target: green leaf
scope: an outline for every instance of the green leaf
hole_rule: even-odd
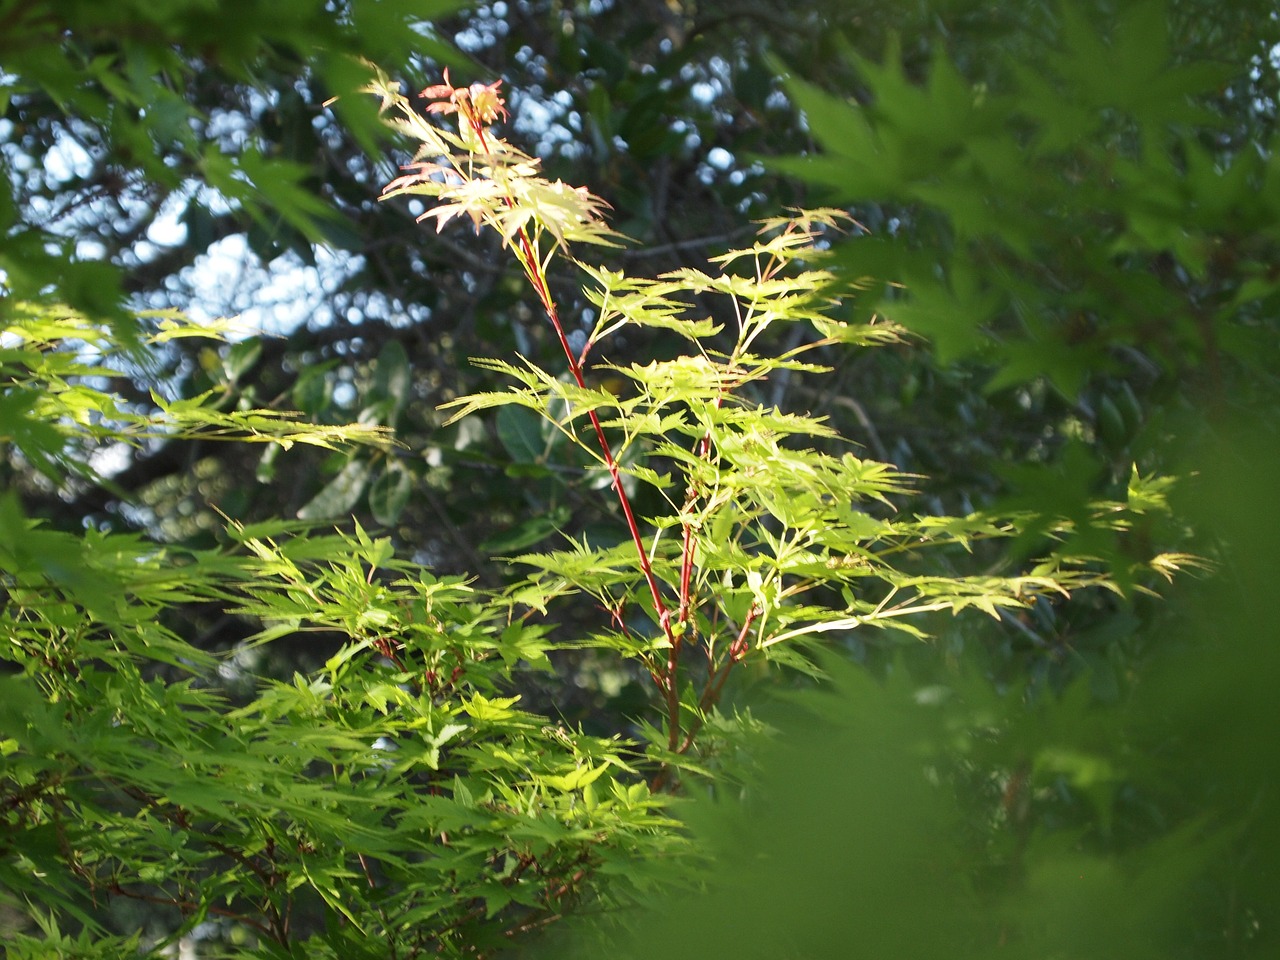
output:
[[[333,383],[328,374],[337,364],[337,360],[305,367],[298,377],[290,393],[293,405],[299,410],[311,416],[318,416],[330,406],[333,393]]]
[[[260,337],[251,337],[233,344],[228,348],[223,363],[225,373],[228,380],[232,383],[236,383],[257,364],[262,352],[262,341]]]
[[[369,492],[369,507],[376,521],[385,526],[392,526],[396,524],[408,503],[413,486],[413,475],[405,465],[396,460],[390,460],[374,481]]]
[[[394,424],[409,400],[412,382],[412,374],[407,353],[402,343],[398,340],[388,340],[383,346],[375,363],[375,376],[370,399],[374,401],[390,400],[390,414],[382,421],[390,426]]]
[[[557,506],[544,513],[538,513],[521,520],[514,526],[482,541],[479,546],[482,551],[492,554],[504,554],[523,549],[540,542],[560,530],[569,522],[571,514],[567,508]]]
[[[364,491],[370,472],[369,462],[363,458],[352,457],[335,477],[306,504],[296,512],[300,519],[311,521],[337,518],[349,514]]]
[[[520,406],[502,406],[496,418],[496,426],[500,442],[514,462],[518,464],[541,464],[545,462],[547,443],[543,433],[543,418],[533,411]]]

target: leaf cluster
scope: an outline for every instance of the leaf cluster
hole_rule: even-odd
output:
[[[681,845],[667,811],[638,775],[636,749],[615,739],[592,737],[521,711],[508,691],[514,670],[548,665],[546,631],[456,578],[443,580],[395,559],[390,540],[365,533],[319,535],[296,523],[230,524],[222,546],[205,550],[164,546],[134,535],[59,532],[28,521],[15,495],[0,500],[0,563],[4,567],[1,801],[6,824],[0,860],[7,906],[41,921],[45,950],[80,935],[107,947],[101,903],[137,903],[171,917],[170,939],[199,928],[241,954],[267,955],[302,944],[315,955],[350,956],[376,943],[389,953],[473,955],[482,943],[556,915],[583,895],[585,874]],[[104,444],[140,442],[139,432],[228,436],[273,444],[386,442],[378,430],[314,426],[287,414],[218,408],[212,399],[137,414],[109,388],[114,337],[68,312],[34,309],[6,332],[7,401],[47,378],[44,401],[6,422],[5,437],[20,456],[42,457],[51,473]],[[229,657],[216,657],[171,626],[182,608],[204,605],[258,627]],[[270,682],[254,675],[255,656],[265,643],[307,636],[331,652],[320,671]],[[174,316],[156,336],[213,335]],[[36,949],[28,931],[7,931],[19,949]]]
[[[975,543],[1023,536],[1031,526],[1052,545],[1072,530],[1073,518],[1028,516],[898,517],[891,498],[908,492],[912,479],[889,465],[838,451],[838,435],[821,419],[759,402],[759,385],[784,373],[822,374],[826,368],[800,358],[832,344],[893,344],[902,328],[880,321],[857,325],[831,319],[847,291],[823,265],[832,236],[846,219],[838,210],[817,209],[763,222],[757,243],[714,258],[715,274],[686,267],[649,280],[586,265],[591,325],[571,344],[551,293],[546,271],[563,241],[553,226],[561,212],[543,210],[522,183],[541,183],[534,165],[513,153],[462,98],[456,136],[421,118],[392,121],[424,142],[421,152],[444,160],[389,187],[434,195],[448,212],[462,187],[475,199],[474,223],[494,228],[516,255],[563,349],[568,372],[561,377],[531,361],[483,360],[479,365],[516,381],[511,390],[466,396],[451,403],[458,418],[492,408],[523,407],[541,416],[550,430],[608,478],[631,537],[629,545],[570,538],[566,549],[514,558],[536,572],[509,592],[511,599],[542,612],[565,595],[591,596],[608,616],[607,627],[571,638],[573,645],[602,648],[636,660],[666,706],[661,725],[649,729],[657,754],[669,766],[697,754],[696,741],[738,663],[761,661],[812,671],[804,650],[820,635],[848,636],[865,627],[891,627],[899,634],[923,639],[920,615],[978,609],[993,617],[1081,587],[1116,584],[1092,555],[1052,549],[1023,576],[963,569]],[[587,384],[584,359],[613,335],[632,329],[660,329],[684,341],[685,351],[669,359],[602,367],[620,386],[609,390]],[[1133,515],[1126,503],[1092,503],[1087,522],[1103,529],[1127,529]],[[776,356],[763,347],[795,325],[816,331]],[[575,221],[589,223],[598,209],[588,194],[578,194]],[[383,88],[383,101],[406,117],[413,113],[397,89]],[[734,318],[728,335],[702,311]],[[632,501],[645,503],[647,535],[637,521]],[[707,305],[712,297],[728,301],[719,311]],[[553,238],[545,255],[540,244],[545,233]]]

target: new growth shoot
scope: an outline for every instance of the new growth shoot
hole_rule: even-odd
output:
[[[579,387],[586,388],[581,354],[572,348],[548,284],[548,268],[557,253],[567,252],[569,242],[615,245],[620,237],[600,217],[608,204],[585,189],[538,176],[540,161],[516,149],[494,133],[491,125],[507,116],[499,81],[454,88],[445,70],[444,83],[426,88],[418,96],[427,100],[427,114],[457,116],[457,133],[441,129],[420,116],[381,73],[371,89],[399,110],[391,124],[422,143],[407,174],[388,184],[383,195],[421,194],[436,198],[438,204],[418,219],[435,218],[438,232],[453,218],[466,214],[478,230],[483,225],[495,229],[518,260],[546,315],[563,350],[571,376]],[[599,448],[629,530],[664,633],[674,646],[679,637],[654,572],[613,451],[595,410],[588,414]]]
[[[975,543],[1018,536],[1027,518],[902,516],[894,513],[891,499],[909,493],[914,479],[888,464],[837,451],[844,442],[823,417],[780,410],[752,398],[769,377],[830,372],[800,356],[819,347],[857,348],[900,342],[902,330],[879,319],[860,324],[838,319],[842,289],[836,276],[821,268],[827,237],[850,219],[843,211],[819,209],[764,221],[756,243],[711,259],[717,273],[685,267],[648,280],[576,261],[569,249],[574,244],[617,245],[620,237],[602,220],[608,205],[588,190],[541,177],[539,161],[508,144],[493,129],[507,114],[499,84],[435,85],[422,91],[423,111],[380,72],[371,88],[393,114],[389,123],[422,144],[403,175],[387,186],[384,196],[425,195],[436,202],[420,219],[435,221],[438,230],[459,217],[496,231],[520,265],[564,353],[570,382],[535,366],[488,359],[477,364],[520,381],[509,390],[472,395],[453,402],[458,416],[511,403],[532,409],[607,470],[632,542],[617,549],[574,543],[570,549],[515,558],[536,571],[520,586],[522,601],[537,608],[569,591],[593,597],[610,615],[609,625],[578,641],[640,660],[662,696],[665,727],[654,740],[654,757],[663,766],[651,785],[665,784],[717,707],[733,668],[747,656],[816,671],[807,651],[819,642],[858,630],[891,630],[900,637],[923,639],[922,615],[973,609],[997,618],[1047,595],[1065,596],[1081,586],[1116,586],[1094,558],[1055,551],[1019,577],[960,572]],[[629,384],[624,396],[587,385],[583,357],[604,337],[627,326],[661,330],[687,342],[684,356],[606,368]],[[593,331],[577,350],[570,344],[547,280],[557,256],[571,260],[591,278],[584,291],[597,310]],[[644,519],[655,532],[647,544],[623,480],[624,475],[655,492],[666,513]],[[1099,502],[1090,522],[1119,531],[1135,511],[1131,503]],[[651,610],[656,636],[636,636],[625,612],[639,608]],[[725,303],[723,324],[690,313],[692,300]],[[773,353],[771,327],[804,326],[787,350]],[[923,574],[917,558],[925,550],[946,550],[950,558]],[[1067,543],[1071,520],[1061,519],[1039,529]],[[582,440],[573,424],[589,421]]]

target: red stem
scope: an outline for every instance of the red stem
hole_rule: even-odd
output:
[[[688,514],[700,494],[691,488],[682,519],[681,563],[676,628],[655,575],[628,497],[622,484],[620,469],[596,412],[588,409],[588,416],[636,551],[639,563],[649,589],[659,623],[668,642],[668,654],[664,672],[654,672],[654,678],[665,695],[668,719],[670,750],[682,752],[688,749],[702,724],[697,719],[681,741],[678,671],[684,636],[691,628],[693,570],[696,550],[693,525]],[[518,232],[522,266],[541,303],[559,341],[571,374],[579,388],[587,389],[580,358],[573,351],[558,314],[558,308],[547,286],[542,267],[527,229],[522,226]],[[729,659],[720,670],[712,671],[699,705],[706,710],[718,697],[733,666],[745,653],[745,638],[757,611],[752,608],[729,651]],[[460,102],[459,106],[482,148],[488,152],[486,127],[472,111]],[[698,454],[704,458],[710,457],[712,443],[709,431],[700,441]],[[717,408],[723,401],[723,389],[716,402]],[[509,207],[514,203],[509,196],[505,201]]]
[[[595,410],[589,410],[588,414],[626,522],[664,634],[673,648],[678,648],[678,639],[672,627],[670,612],[664,601],[628,497],[621,482],[620,470]],[[578,387],[587,389],[581,366],[570,345],[558,315],[558,310],[539,268],[540,264],[527,231],[522,225],[518,234],[526,274],[539,298],[564,352],[570,371]],[[487,153],[488,149],[485,127],[471,111],[466,110],[466,118],[482,147]],[[511,207],[513,201],[508,197],[505,202]],[[668,684],[673,685],[675,680],[669,677]]]
[[[620,505],[623,512],[662,627],[669,641],[677,642],[671,623],[670,613],[662,597],[660,589],[644,546],[643,540],[628,497],[622,485],[619,468],[596,412],[589,409],[588,414]],[[558,315],[557,307],[545,285],[543,278],[535,270],[526,270],[560,342],[573,378],[579,387],[585,389],[586,385],[580,364],[574,355]],[[534,263],[532,244],[523,228],[519,237],[528,263]]]

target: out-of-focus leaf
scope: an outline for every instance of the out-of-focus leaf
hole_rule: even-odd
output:
[[[365,488],[370,472],[368,460],[353,456],[337,475],[306,504],[297,511],[298,518],[305,520],[321,520],[341,517],[349,513],[359,500]]]
[[[413,485],[413,475],[403,464],[396,460],[391,460],[379,474],[369,489],[369,507],[376,521],[385,526],[394,526],[408,503]]]
[[[569,511],[562,507],[556,507],[545,513],[538,514],[521,519],[512,527],[482,542],[479,546],[486,553],[500,555],[527,548],[546,539],[564,527],[570,517]]]
[[[249,337],[228,347],[224,363],[224,370],[229,381],[236,383],[255,366],[261,356],[262,350],[262,342],[260,337]]]
[[[392,426],[404,408],[409,399],[412,383],[412,372],[407,354],[402,343],[397,340],[388,340],[382,348],[376,361],[374,382],[371,393],[371,399],[375,401],[384,400],[389,401],[390,411],[384,421],[387,425]]]
[[[537,413],[520,406],[506,405],[499,410],[496,421],[499,440],[513,461],[518,464],[541,464],[545,461],[546,443],[543,433],[543,420]]]

